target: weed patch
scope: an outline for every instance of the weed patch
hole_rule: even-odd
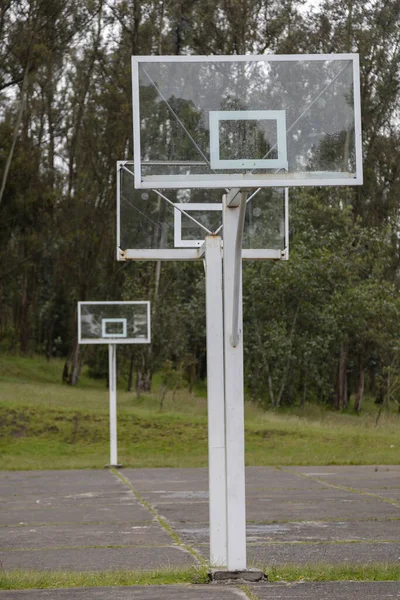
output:
[[[149,571],[134,571],[120,570],[101,572],[50,572],[13,570],[0,572],[0,589],[4,590],[23,589],[49,589],[62,588],[116,586],[150,585],[208,583],[208,575],[205,567],[193,567],[188,569],[164,569]]]
[[[274,582],[284,581],[289,582],[303,581],[312,582],[337,581],[400,581],[400,566],[396,564],[379,563],[364,565],[355,565],[343,564],[333,565],[322,563],[301,566],[297,565],[284,565],[280,567],[268,567],[264,569],[268,576],[269,581]]]

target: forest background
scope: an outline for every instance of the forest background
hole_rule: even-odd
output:
[[[167,54],[360,53],[364,186],[356,188],[302,188],[290,192],[290,261],[254,263],[244,266],[245,383],[248,396],[266,408],[320,401],[340,410],[351,405],[359,412],[365,392],[373,395],[378,402],[399,402],[400,340],[399,266],[400,156],[399,114],[400,86],[400,0],[327,0],[314,7],[301,0],[5,0],[0,1],[0,353],[38,354],[66,359],[60,380],[75,385],[85,361],[94,377],[107,374],[106,349],[79,347],[77,339],[76,308],[78,300],[152,300],[152,344],[148,347],[125,347],[120,354],[120,368],[126,370],[130,388],[134,374],[138,391],[149,389],[154,372],[161,371],[167,381],[186,379],[189,385],[206,376],[204,272],[201,263],[118,263],[115,259],[116,161],[133,158],[130,55]]]

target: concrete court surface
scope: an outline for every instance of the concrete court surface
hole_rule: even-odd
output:
[[[393,600],[400,598],[400,591],[398,582],[377,582],[365,583],[331,582],[333,583],[295,584],[288,585],[276,584],[266,584],[250,586],[244,590],[239,588],[216,585],[182,586],[160,586],[113,588],[90,588],[49,590],[0,591],[0,600],[131,600],[250,600],[248,589],[254,597],[260,600],[383,600],[389,597]]]
[[[0,472],[0,561],[3,569],[25,569],[91,571],[117,569],[156,569],[166,567],[184,567],[199,563],[199,557],[208,558],[208,486],[206,469],[124,469],[117,473],[109,470]],[[247,467],[247,542],[249,566],[265,567],[287,563],[314,563],[318,562],[360,564],[375,562],[400,563],[400,466],[360,467],[290,467],[279,469],[264,467]],[[157,598],[162,588],[158,587],[153,592],[148,588],[121,588],[106,592],[98,588],[77,590],[0,592],[0,598],[59,598],[122,598]],[[374,598],[399,597],[400,583],[362,584],[333,584],[312,584],[319,592],[318,598]],[[181,587],[175,594],[170,586],[161,597],[202,599],[246,597],[240,588],[207,586]],[[314,598],[306,584],[286,586],[268,584],[252,587],[257,598]],[[349,592],[345,585],[359,586],[360,592]],[[163,525],[166,521],[175,534],[174,538]]]

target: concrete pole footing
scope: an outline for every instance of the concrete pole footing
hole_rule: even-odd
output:
[[[209,577],[211,581],[216,582],[225,582],[236,581],[254,582],[267,581],[268,578],[266,574],[262,571],[254,569],[250,569],[234,571],[225,570],[211,569],[209,572]]]

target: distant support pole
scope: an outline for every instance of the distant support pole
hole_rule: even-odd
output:
[[[116,344],[109,344],[109,394],[110,416],[110,466],[118,466],[117,445],[117,414],[116,391]]]
[[[246,198],[245,194],[232,190],[230,194],[223,196],[223,229],[224,233],[223,260],[224,329],[225,383],[226,464],[227,482],[227,513],[228,571],[247,570],[246,548],[245,474],[244,419],[243,337],[242,332],[242,272],[241,257],[235,281],[235,266],[237,259],[235,252],[238,229],[241,224],[241,206]],[[236,332],[231,331],[234,321],[238,322]],[[236,304],[238,315],[233,318]],[[236,301],[233,294],[237,294]]]
[[[208,433],[209,463],[209,505],[210,527],[210,566],[215,567],[227,567],[227,520],[225,438],[224,367],[224,338],[222,278],[222,249],[220,236],[206,236],[205,241],[206,291],[207,362]]]

